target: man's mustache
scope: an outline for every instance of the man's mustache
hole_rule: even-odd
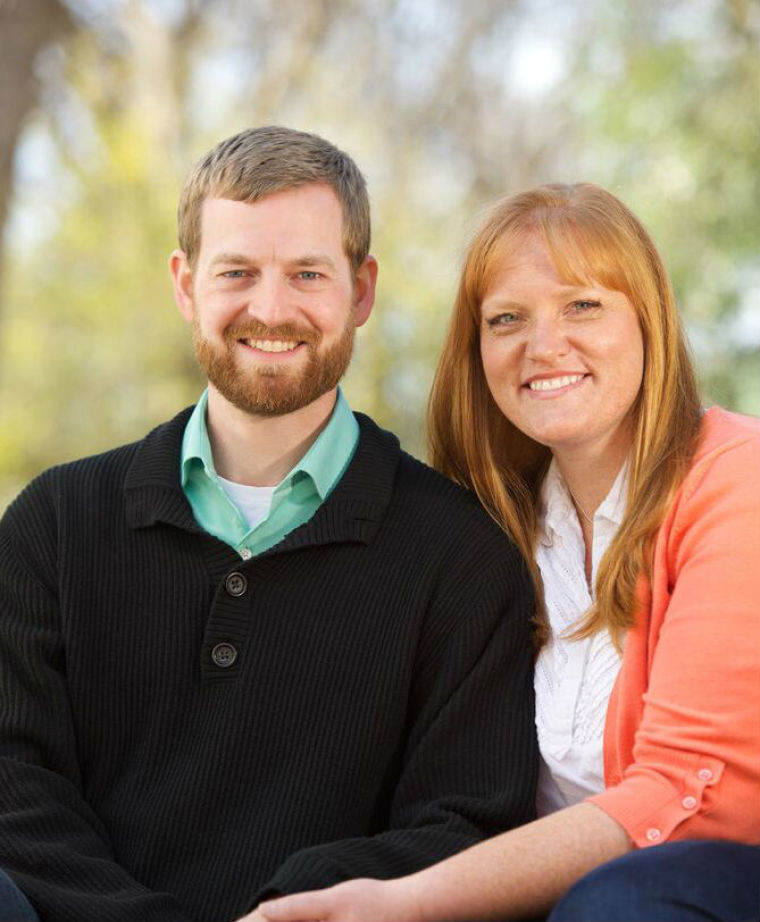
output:
[[[322,337],[317,331],[290,324],[286,324],[275,326],[269,326],[254,319],[243,323],[226,328],[224,336],[226,341],[233,342],[243,339],[249,340],[254,339],[268,339],[304,343],[308,345],[317,345]]]

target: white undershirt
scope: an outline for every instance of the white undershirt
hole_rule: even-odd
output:
[[[539,509],[539,539],[537,547],[537,560],[544,586],[546,606],[550,629],[550,639],[539,655],[535,668],[536,722],[541,760],[537,804],[539,816],[573,804],[604,789],[603,734],[608,701],[620,667],[620,658],[606,630],[582,640],[567,640],[561,636],[571,630],[592,603],[584,569],[585,551],[581,527],[569,493],[556,463],[552,462],[542,487]],[[625,509],[628,465],[624,465],[607,496],[594,513],[593,526],[591,586],[595,582],[599,563],[621,523]]]
[[[241,514],[248,525],[249,529],[256,527],[269,513],[272,497],[276,486],[250,486],[229,481],[217,475],[219,481],[225,493]]]

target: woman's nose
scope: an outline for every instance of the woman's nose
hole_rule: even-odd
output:
[[[569,345],[564,331],[560,322],[554,318],[542,318],[537,320],[529,327],[526,349],[526,356],[530,359],[537,362],[551,362],[564,355],[569,351]]]

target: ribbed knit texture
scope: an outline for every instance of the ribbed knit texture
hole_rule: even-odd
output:
[[[314,517],[265,554],[244,563],[232,548],[198,529],[179,483],[179,453],[188,410],[141,442],[46,472],[25,490],[0,523],[0,861],[47,922],[222,922],[240,917],[265,893],[299,891],[358,876],[391,877],[415,870],[533,816],[536,757],[528,618],[531,604],[529,581],[520,557],[471,496],[400,451],[396,439],[362,416],[360,447],[340,483]],[[211,651],[220,643],[234,646],[238,658],[226,668],[216,664]]]

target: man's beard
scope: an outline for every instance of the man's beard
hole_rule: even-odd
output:
[[[286,325],[271,328],[254,320],[225,330],[223,347],[216,347],[203,336],[196,317],[193,324],[193,340],[198,362],[208,379],[226,400],[243,411],[254,415],[275,416],[290,413],[310,404],[335,387],[343,376],[352,356],[355,331],[354,319],[350,317],[338,340],[322,354],[318,351],[322,337],[317,332]],[[261,357],[244,369],[237,364],[236,355],[239,339],[253,340],[262,338],[303,343],[301,349],[307,349],[306,361],[299,357],[300,371],[294,371],[284,363],[273,362],[269,365]]]

